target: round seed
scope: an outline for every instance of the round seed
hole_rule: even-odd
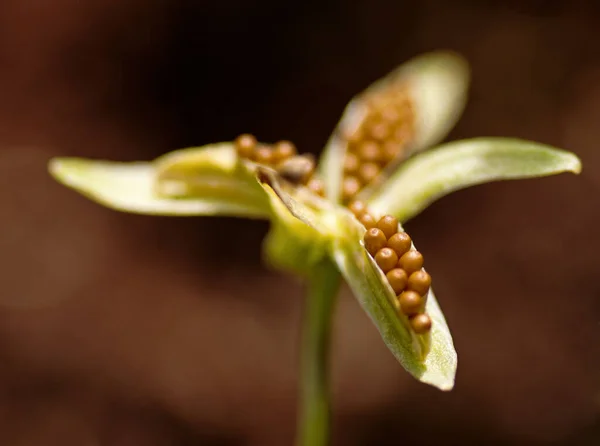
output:
[[[275,144],[274,151],[274,162],[277,163],[284,161],[296,155],[297,151],[295,145],[289,141],[285,140],[284,141],[280,141]]]
[[[378,162],[381,158],[381,152],[380,148],[378,144],[372,141],[365,142],[359,147],[358,154],[361,160],[367,162]]]
[[[382,157],[384,162],[387,163],[397,158],[400,154],[402,150],[402,146],[400,143],[393,141],[386,141],[382,147]]]
[[[298,155],[300,156],[295,156],[284,161],[279,165],[277,170],[283,178],[295,184],[306,184],[314,172],[315,164],[313,157],[309,155]]]
[[[407,233],[403,232],[397,232],[388,239],[387,246],[394,250],[398,255],[400,257],[401,257],[410,250],[411,246],[411,238]]]
[[[385,235],[388,239],[398,232],[398,219],[390,215],[386,215],[381,217],[377,223],[377,227],[382,230]]]
[[[399,120],[401,116],[399,112],[394,108],[389,106],[384,108],[381,112],[381,116],[384,121],[388,123],[394,123]]]
[[[410,250],[400,257],[398,263],[398,267],[404,269],[409,276],[414,272],[422,268],[424,260],[422,254],[416,250]]]
[[[255,162],[262,164],[268,165],[272,163],[274,158],[273,156],[273,152],[271,148],[265,145],[261,145],[255,149],[252,158]]]
[[[361,165],[358,172],[358,175],[360,179],[364,184],[368,184],[375,180],[380,173],[380,169],[378,165],[372,162],[368,162]]]
[[[386,274],[387,279],[394,292],[398,295],[403,291],[406,286],[407,282],[407,277],[406,273],[403,269],[399,268],[394,268]]]
[[[365,203],[361,201],[357,200],[353,200],[348,206],[349,209],[357,218],[367,211],[367,208]]]
[[[352,176],[348,176],[344,178],[342,186],[342,194],[345,201],[346,201],[352,198],[360,191],[361,187],[361,183],[356,177]]]
[[[381,248],[375,255],[375,260],[378,265],[384,273],[386,273],[391,270],[395,267],[398,261],[398,257],[396,253],[392,249],[388,248]]]
[[[234,143],[238,156],[245,158],[250,158],[252,155],[257,143],[256,139],[253,135],[249,134],[242,134],[237,137]]]
[[[373,256],[380,250],[385,247],[386,243],[386,238],[384,234],[380,229],[376,228],[368,229],[364,236],[365,247],[369,253]]]
[[[424,313],[413,316],[410,320],[411,326],[415,333],[420,334],[424,334],[430,331],[432,324],[431,318],[427,314]]]
[[[311,178],[308,183],[307,186],[311,191],[317,195],[322,196],[326,195],[325,194],[324,185],[323,181],[317,178]]]
[[[373,216],[372,216],[368,213],[364,212],[359,218],[359,220],[367,230],[376,227],[376,221]]]
[[[413,290],[420,294],[421,296],[425,296],[427,293],[431,284],[431,277],[425,270],[421,269],[411,274],[408,279],[408,289]]]
[[[417,292],[413,291],[405,291],[400,294],[399,298],[400,308],[403,314],[409,316],[417,314],[422,311],[424,302],[421,296]]]
[[[360,166],[360,161],[357,155],[353,153],[347,153],[345,158],[344,161],[344,172],[348,174],[353,174],[357,172]]]
[[[370,127],[369,132],[370,136],[374,139],[378,141],[383,141],[390,136],[390,128],[387,123],[383,122],[376,122]]]

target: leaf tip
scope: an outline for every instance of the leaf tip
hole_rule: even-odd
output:
[[[59,157],[54,157],[49,160],[47,167],[49,174],[57,181],[66,185],[72,185],[77,183],[77,173],[83,166],[82,160],[77,158]]]
[[[572,172],[572,173],[577,175],[581,173],[582,171],[582,163],[579,157],[572,153],[569,153],[567,163],[566,170]]]

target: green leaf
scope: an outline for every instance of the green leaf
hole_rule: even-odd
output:
[[[49,171],[58,181],[106,207],[121,211],[140,214],[177,216],[216,215],[256,218],[270,218],[269,202],[253,173],[239,163],[231,144],[221,144],[199,149],[189,149],[170,153],[153,162],[119,162],[99,161],[81,158],[55,158],[49,162]]]
[[[406,81],[409,85],[415,117],[415,132],[408,154],[425,149],[441,141],[454,126],[462,114],[466,104],[470,73],[468,63],[456,53],[445,51],[437,51],[418,56],[408,61],[352,99],[347,106],[337,127],[324,150],[320,164],[320,172],[325,181],[327,196],[335,202],[339,200],[343,170],[343,161],[348,146],[341,137],[344,130],[357,128],[365,118],[367,107],[366,97],[371,93],[387,88],[392,84],[399,81]]]
[[[445,144],[406,161],[368,201],[370,209],[375,213],[395,215],[402,223],[416,215],[437,199],[454,191],[474,185],[499,180],[517,179],[548,176],[564,172],[580,173],[581,163],[577,156],[569,152],[534,142],[508,138],[474,138]]]
[[[416,335],[410,328],[408,319],[396,310],[394,304],[395,296],[384,275],[364,247],[362,240],[365,229],[351,214],[344,215],[340,214],[340,225],[343,229],[344,236],[337,239],[332,247],[332,256],[360,304],[377,328],[384,342],[396,358],[409,373],[422,382],[432,385],[442,390],[453,389],[457,365],[457,357],[450,332],[442,312],[431,289],[427,298],[426,310],[433,322],[431,333],[424,335]]]

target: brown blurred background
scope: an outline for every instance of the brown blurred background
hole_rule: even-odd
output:
[[[154,218],[111,213],[53,182],[45,172],[49,156],[74,155],[126,160],[148,159],[175,148],[225,140],[249,130],[265,141],[288,137],[305,150],[319,153],[349,97],[408,58],[426,50],[449,48],[463,53],[472,62],[474,78],[468,110],[451,138],[488,135],[519,136],[568,148],[583,158],[584,174],[493,184],[462,191],[440,201],[406,226],[424,252],[460,355],[456,391],[442,393],[413,381],[397,364],[346,289],[337,311],[334,350],[335,445],[596,445],[600,443],[600,282],[598,278],[600,253],[600,8],[592,1],[457,1],[327,0],[322,2],[138,0],[1,0],[0,15],[0,444],[10,446],[64,445],[97,446],[238,445],[291,446],[295,427],[298,334],[303,291],[299,282],[264,269],[259,247],[267,224],[232,219]]]

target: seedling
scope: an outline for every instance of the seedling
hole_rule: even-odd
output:
[[[122,163],[75,158],[57,158],[50,161],[49,171],[61,183],[112,209],[140,214],[182,216],[229,216],[270,220],[272,226],[263,244],[268,265],[300,276],[308,282],[307,305],[303,343],[302,377],[297,445],[323,446],[328,443],[328,351],[332,311],[342,276],[378,330],[385,344],[407,372],[419,380],[443,390],[453,389],[458,359],[446,321],[431,287],[432,278],[424,268],[424,258],[402,226],[434,201],[458,189],[490,181],[537,177],[582,170],[580,160],[572,153],[535,142],[499,137],[466,139],[438,145],[456,123],[465,106],[470,75],[468,65],[459,55],[448,52],[435,52],[413,58],[351,100],[317,164],[311,155],[300,155],[290,141],[262,142],[245,133],[233,141],[174,151],[149,162]]]

